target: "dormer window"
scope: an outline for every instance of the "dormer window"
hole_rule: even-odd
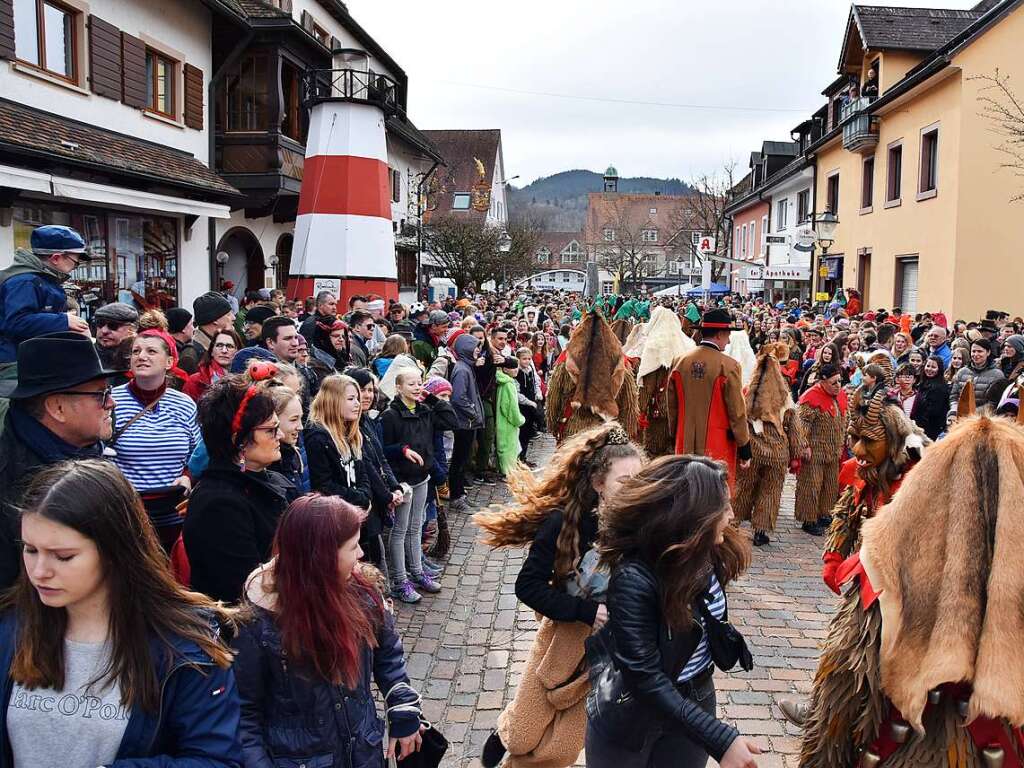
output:
[[[658,240],[658,231],[655,229],[643,229],[641,235],[642,233],[642,241],[646,243],[656,243]]]
[[[452,209],[457,210],[469,210],[471,197],[469,193],[457,193],[453,195]]]

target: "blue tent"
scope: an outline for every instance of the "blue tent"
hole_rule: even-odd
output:
[[[729,293],[729,288],[719,283],[712,283],[707,291],[712,294],[724,294]],[[686,292],[688,296],[699,296],[704,293],[704,289],[700,287],[695,287]]]

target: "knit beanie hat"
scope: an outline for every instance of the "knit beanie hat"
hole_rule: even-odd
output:
[[[250,360],[263,360],[269,362],[276,362],[277,358],[267,349],[260,347],[246,347],[241,350],[239,350],[232,360],[230,367],[230,372],[234,374],[239,374],[244,373],[248,368]]]
[[[194,318],[196,326],[201,326],[214,322],[225,315],[232,311],[230,303],[223,295],[212,291],[203,294],[195,299],[193,303]]]
[[[436,396],[445,393],[451,394],[453,390],[451,384],[444,378],[435,376],[429,379],[424,386],[424,389],[429,393]]]
[[[192,319],[192,314],[187,309],[180,307],[173,307],[164,312],[168,322],[168,328],[170,333],[181,333]]]
[[[257,323],[262,324],[270,318],[275,316],[277,313],[275,309],[271,307],[263,305],[257,305],[246,311],[245,320],[246,323]]]

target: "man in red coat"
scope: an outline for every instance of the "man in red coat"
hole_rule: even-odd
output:
[[[734,327],[729,310],[717,308],[705,312],[698,327],[703,338],[698,347],[677,358],[670,374],[668,392],[669,426],[674,438],[676,454],[697,454],[723,461],[728,465],[730,482],[734,481],[737,457],[742,468],[749,467],[751,456],[746,408],[742,390],[742,374],[740,364],[723,352],[729,340],[730,331],[739,329]]]

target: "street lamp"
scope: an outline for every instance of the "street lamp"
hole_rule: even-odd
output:
[[[812,225],[817,243],[821,249],[821,256],[818,260],[818,266],[827,255],[829,249],[834,242],[836,229],[839,223],[837,216],[829,208],[823,213],[814,217]],[[817,266],[811,276],[814,295],[812,303],[816,303],[819,276]]]

